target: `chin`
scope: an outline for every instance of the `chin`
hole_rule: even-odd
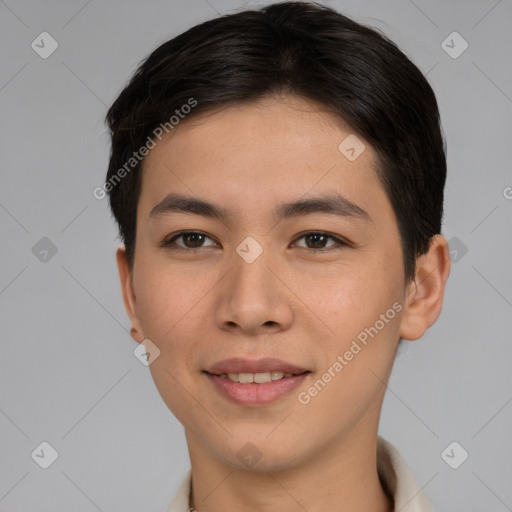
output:
[[[228,441],[229,446],[221,448],[229,448],[222,456],[228,464],[235,467],[240,470],[244,470],[259,472],[277,472],[286,470],[298,463],[301,459],[301,453],[304,443],[296,442],[289,438],[276,436],[275,439],[270,439],[272,434],[268,437],[266,428],[263,435],[260,430],[258,434],[252,435],[252,432],[243,436],[236,436]]]

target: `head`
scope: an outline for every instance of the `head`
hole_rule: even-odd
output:
[[[354,433],[357,427],[375,425],[400,339],[417,340],[438,317],[450,264],[446,240],[441,234],[446,161],[437,104],[433,91],[417,67],[385,36],[319,4],[289,2],[220,17],[200,24],[158,47],[142,64],[107,113],[113,144],[105,188],[124,244],[117,254],[124,300],[136,342],[149,339],[161,352],[150,368],[162,398],[185,427],[188,437],[229,464],[242,464],[235,454],[250,439],[264,452],[266,467],[279,467],[318,453],[337,437]],[[254,360],[264,357],[278,358],[307,371],[296,391],[265,405],[242,406],[225,399],[210,381],[217,362],[234,356]],[[291,409],[290,419],[279,424]]]

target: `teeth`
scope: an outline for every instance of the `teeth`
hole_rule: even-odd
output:
[[[270,371],[272,372],[250,373],[236,373],[222,374],[221,377],[226,378],[234,382],[245,383],[265,383],[273,381],[292,376],[293,374],[289,373],[285,373],[278,371]]]
[[[271,380],[271,374],[270,372],[267,372],[263,373],[258,373],[254,374],[254,382],[257,383],[263,383],[270,382]]]
[[[250,373],[240,373],[238,376],[238,381],[241,383],[253,383],[254,381],[254,374]]]

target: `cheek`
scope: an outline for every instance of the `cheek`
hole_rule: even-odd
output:
[[[365,415],[372,414],[374,401],[381,398],[385,390],[385,383],[392,368],[398,340],[399,315],[393,307],[397,302],[376,292],[370,297],[363,296],[360,300],[343,302],[343,297],[338,301],[346,307],[326,321],[336,334],[324,343],[325,358],[322,365],[318,367],[314,382],[307,388],[303,389],[302,399],[310,402],[303,407],[312,417],[323,418],[326,430],[336,436],[340,431],[361,420]],[[315,426],[311,425],[312,431],[310,435],[314,435]],[[386,321],[382,319],[381,315],[385,316]]]
[[[385,373],[392,363],[398,338],[401,304],[400,286],[402,282],[399,265],[382,264],[382,258],[375,258],[372,263],[360,267],[345,268],[321,279],[315,279],[314,287],[308,296],[306,286],[301,291],[321,321],[317,325],[324,330],[328,327],[328,334],[323,343],[325,356],[323,360],[324,368],[319,368],[320,373],[329,369],[336,361],[338,356],[347,355],[342,372],[336,372],[337,376],[343,374],[343,378],[338,378],[332,388],[336,388],[344,379],[348,390],[362,385],[361,394],[365,394],[365,385],[369,397],[375,389],[371,382],[376,378],[368,371],[371,367],[379,375]],[[338,396],[343,401],[347,400],[342,389]]]
[[[190,424],[193,420],[194,416],[192,410],[196,404],[190,397],[186,390],[191,388],[190,383],[186,379],[187,375],[180,370],[180,365],[173,366],[173,357],[165,349],[161,354],[150,366],[151,375],[155,385],[161,398],[168,408],[183,425]]]
[[[194,389],[197,370],[194,365],[201,341],[196,331],[190,327],[204,325],[204,303],[201,299],[208,289],[186,274],[162,269],[152,272],[148,264],[145,271],[141,273],[137,298],[137,309],[145,339],[149,338],[160,349],[160,354],[149,367],[155,386],[164,402],[182,424],[190,424],[194,406],[187,391]]]
[[[185,267],[154,265],[147,264],[140,273],[139,285],[136,290],[137,302],[137,311],[145,336],[165,344],[172,339],[188,325],[198,325],[199,316],[206,314],[202,307],[202,300],[214,283],[204,277],[199,278],[198,275],[205,276],[203,272],[188,272]]]
[[[381,267],[375,262],[365,260],[365,264],[335,265],[323,272],[303,272],[298,280],[294,280],[297,284],[296,293],[311,310],[309,317],[313,313],[330,328],[330,333],[339,340],[346,340],[357,333],[357,329],[364,328],[369,322],[373,323],[381,312],[385,311],[393,302],[392,298],[396,293],[395,286],[389,272],[384,274]]]

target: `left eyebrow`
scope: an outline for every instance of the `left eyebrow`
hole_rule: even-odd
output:
[[[295,216],[299,216],[316,213],[326,213],[335,215],[372,224],[374,223],[368,212],[349,200],[341,194],[331,194],[329,195],[324,195],[282,204],[276,206],[275,213],[275,217],[277,221]]]
[[[340,194],[332,194],[318,196],[277,205],[274,210],[274,218],[277,222],[284,219],[318,213],[332,214],[357,221],[373,224],[373,220],[367,211],[363,209]],[[232,217],[232,213],[226,208],[195,197],[176,194],[169,194],[150,210],[149,219],[176,212],[200,215],[225,221]]]

